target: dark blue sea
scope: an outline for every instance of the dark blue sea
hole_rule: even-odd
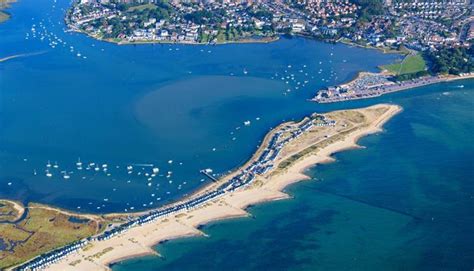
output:
[[[136,259],[114,266],[114,270],[370,270],[472,270],[474,263],[473,107],[473,81],[460,81],[406,91],[370,100],[321,105],[307,101],[320,88],[350,80],[360,71],[377,71],[377,67],[401,57],[371,50],[318,42],[301,38],[284,38],[271,44],[242,44],[215,46],[156,45],[122,46],[97,41],[80,34],[64,32],[63,14],[70,2],[21,0],[10,9],[12,19],[0,25],[0,58],[18,54],[28,55],[0,63],[0,197],[29,202],[39,202],[77,211],[98,213],[150,209],[174,200],[208,183],[199,173],[199,169],[212,168],[217,174],[224,174],[247,160],[268,130],[284,120],[298,119],[310,113],[360,107],[385,102],[400,104],[405,109],[385,126],[385,132],[364,138],[360,142],[365,148],[336,154],[336,163],[316,167],[307,172],[314,180],[297,184],[287,188],[294,199],[254,206],[250,210],[254,217],[216,223],[202,228],[210,237],[171,241],[158,247],[162,257]],[[243,125],[243,121],[252,121],[250,126]]]
[[[171,241],[156,246],[162,257],[148,257],[126,261],[113,267],[113,271],[138,270],[416,270],[471,270],[474,266],[474,160],[473,123],[474,83],[466,81],[450,84],[445,84],[414,90],[411,96],[403,92],[380,100],[396,102],[404,107],[404,111],[387,124],[383,133],[363,138],[359,143],[366,148],[343,152],[335,155],[336,163],[317,166],[307,171],[312,180],[290,186],[287,190],[294,199],[268,203],[250,208],[251,218],[236,219],[211,224],[202,229],[209,237],[191,238]],[[456,88],[460,84],[464,84],[465,88]]]

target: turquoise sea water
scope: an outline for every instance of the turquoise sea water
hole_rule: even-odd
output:
[[[307,172],[313,180],[290,186],[287,190],[294,198],[290,200],[268,203],[250,208],[251,217],[214,223],[201,229],[210,236],[175,240],[156,246],[162,257],[148,257],[126,261],[113,267],[113,271],[138,270],[472,270],[474,263],[474,192],[473,176],[474,170],[473,118],[474,94],[474,83],[464,81],[465,89],[456,88],[460,83],[427,87],[416,91],[414,98],[401,93],[387,99],[395,100],[404,107],[404,111],[387,124],[383,133],[363,138],[359,143],[367,148],[343,152],[336,155],[337,162],[312,168]]]
[[[41,202],[79,211],[104,212],[152,208],[182,196],[208,182],[199,175],[199,169],[210,167],[222,174],[244,162],[257,147],[258,142],[269,129],[284,120],[299,118],[310,113],[366,106],[382,102],[401,104],[405,110],[387,124],[385,133],[361,139],[361,144],[368,148],[339,153],[336,163],[317,167],[307,172],[315,180],[294,185],[287,190],[295,199],[259,205],[250,209],[254,217],[216,223],[202,228],[211,237],[176,240],[157,247],[164,258],[140,258],[114,266],[114,270],[263,270],[473,270],[474,244],[473,127],[473,81],[454,82],[402,92],[374,99],[337,104],[318,105],[307,101],[319,88],[346,81],[362,70],[376,71],[378,66],[392,61],[399,56],[381,54],[376,51],[322,43],[298,38],[281,40],[275,43],[214,46],[149,45],[137,46],[118,46],[92,40],[82,35],[63,32],[62,15],[69,2],[22,0],[11,7],[12,19],[0,26],[0,57],[22,53],[43,53],[0,63],[0,198]],[[150,180],[148,163],[160,168],[160,174]],[[86,170],[85,164],[99,164],[99,170]],[[78,170],[75,164],[80,156],[84,169]],[[242,124],[247,119],[253,123],[248,128]],[[47,169],[54,175],[51,179],[44,174]],[[130,165],[134,167],[130,175],[125,168]],[[58,43],[51,49],[49,38]]]

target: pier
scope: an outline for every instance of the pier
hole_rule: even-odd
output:
[[[213,176],[209,174],[207,170],[200,170],[200,173],[204,175],[210,179],[214,182],[218,182],[218,179]]]

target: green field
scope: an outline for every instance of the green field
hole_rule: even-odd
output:
[[[127,9],[128,12],[137,10],[140,11],[148,9],[156,9],[157,7],[157,6],[151,3],[147,4],[145,4],[131,7]]]
[[[426,70],[426,65],[425,61],[421,55],[419,54],[415,54],[417,55],[408,55],[401,61],[400,62],[388,65],[382,66],[382,69],[384,69],[396,75],[409,74],[418,72]]]
[[[5,222],[14,222],[20,215],[19,210],[17,210],[14,206],[12,202],[8,201],[0,200],[0,223]]]
[[[57,211],[53,209],[37,208],[30,208],[27,216],[23,219],[13,224],[7,223],[0,223],[0,241],[4,246],[0,253],[0,270],[10,267],[34,257],[40,254],[95,234],[102,229],[106,222],[99,220],[82,219],[78,221],[70,220],[72,216]],[[3,214],[10,214],[14,209],[3,203],[2,208]]]

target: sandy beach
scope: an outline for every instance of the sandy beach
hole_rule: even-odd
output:
[[[296,154],[306,153],[284,167],[278,167],[259,177],[247,187],[225,194],[221,197],[211,201],[196,209],[180,212],[156,222],[133,228],[123,233],[104,241],[93,241],[80,250],[47,267],[47,270],[109,270],[109,265],[130,258],[146,255],[155,255],[159,254],[152,247],[160,242],[181,237],[205,235],[199,228],[200,226],[213,221],[232,218],[248,216],[247,207],[258,203],[289,198],[289,195],[283,192],[284,188],[293,183],[311,179],[303,173],[308,168],[318,164],[334,161],[331,155],[337,152],[358,147],[357,140],[366,135],[380,132],[384,123],[402,110],[400,106],[383,104],[362,109],[339,111],[324,114],[339,120],[340,128],[318,128],[301,137],[301,141],[294,143],[282,152],[282,157],[278,159],[279,163],[285,162]],[[362,119],[358,125],[348,120],[344,120],[345,117],[355,119]]]
[[[20,219],[23,215],[25,211],[25,207],[19,202],[11,200],[0,200],[0,204],[10,205],[15,212],[16,212],[16,216],[14,220]]]

